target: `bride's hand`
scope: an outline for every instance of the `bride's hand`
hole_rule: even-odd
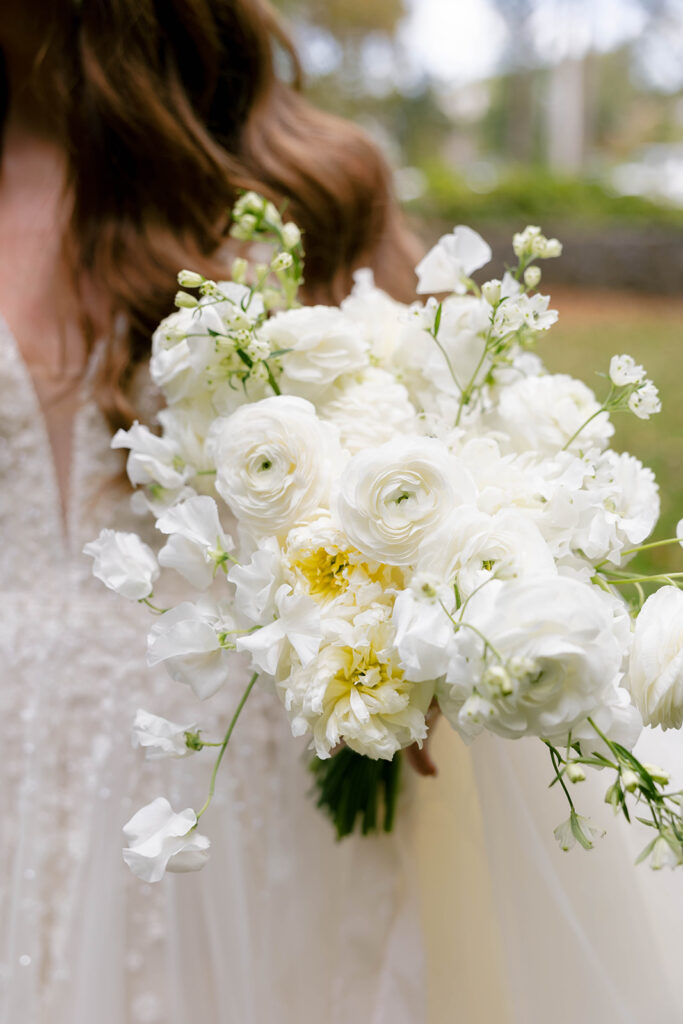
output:
[[[426,717],[428,728],[428,734],[421,748],[415,743],[406,749],[406,761],[419,774],[425,776],[433,776],[437,774],[437,768],[429,753],[429,746],[440,712],[438,705],[434,699],[428,710]]]

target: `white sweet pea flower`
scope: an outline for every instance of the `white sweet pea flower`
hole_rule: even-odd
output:
[[[392,630],[383,607],[377,616],[372,614],[348,638],[349,643],[337,642],[324,644],[318,654],[308,665],[294,668],[290,676],[279,687],[289,714],[294,736],[311,732],[317,755],[325,759],[342,739],[351,749],[374,759],[391,759],[399,749],[424,739],[427,733],[425,717],[433,692],[433,684],[410,682],[401,670],[392,640]]]
[[[474,484],[469,474],[438,440],[427,438],[407,438],[389,442],[375,449],[361,452],[353,457],[341,475],[336,503],[336,512],[343,529],[354,546],[369,558],[392,565],[407,565],[414,562],[420,544],[426,535],[438,525],[455,505],[474,502],[475,494]]]
[[[129,430],[118,430],[112,438],[111,447],[115,449],[130,449],[126,466],[127,475],[133,485],[142,485],[157,484],[163,488],[172,490],[182,488],[193,470],[184,463],[174,442],[167,437],[160,437],[152,433],[149,428],[135,421]]]
[[[160,881],[166,871],[183,872],[199,870],[208,861],[210,840],[195,831],[197,820],[195,812],[190,807],[178,813],[174,812],[167,799],[159,797],[133,815],[123,828],[124,835],[129,845],[123,851],[123,859],[133,873],[144,881],[151,882]]]
[[[683,592],[674,586],[664,586],[647,599],[637,618],[626,684],[647,725],[678,729],[683,725]]]
[[[275,595],[276,619],[269,624],[246,635],[238,637],[236,641],[237,650],[250,652],[253,664],[260,670],[270,675],[275,675],[283,657],[291,647],[302,665],[307,666],[317,654],[321,643],[321,623],[320,608],[306,595],[293,595],[288,584],[283,584]]]
[[[169,535],[169,539],[159,553],[159,561],[162,566],[174,569],[186,578],[197,589],[205,589],[212,583],[218,566],[226,564],[228,554],[234,547],[231,537],[224,532],[220,523],[216,502],[208,496],[195,496],[175,505],[158,518],[156,526],[163,533]]]
[[[544,455],[555,455],[600,407],[592,391],[582,382],[564,374],[556,374],[523,378],[501,389],[494,409],[488,418],[490,427],[507,435],[513,450],[518,452],[531,451]],[[572,451],[585,451],[593,447],[603,450],[614,431],[606,412],[601,412],[580,432],[570,446]]]
[[[654,384],[647,379],[644,384],[631,394],[628,399],[628,407],[638,418],[646,420],[651,416],[661,411],[661,403],[658,390]]]
[[[261,541],[248,563],[232,566],[228,573],[228,579],[235,587],[235,603],[241,614],[254,624],[265,626],[272,621],[276,614],[275,595],[285,581],[282,551],[276,539],[271,537]]]
[[[602,600],[596,588],[569,578],[541,576],[503,582],[493,580],[470,598],[462,619],[474,628],[463,627],[458,631],[459,649],[438,692],[440,706],[451,723],[466,739],[473,735],[466,717],[466,702],[473,693],[490,702],[493,710],[483,724],[492,731],[508,739],[532,734],[563,744],[569,733],[605,704],[605,698],[611,696],[620,671],[624,649],[620,626],[610,605]],[[508,684],[502,685],[496,669],[503,668]]]
[[[468,227],[460,225],[455,228],[451,234],[443,236],[421,261],[416,268],[418,279],[417,292],[421,294],[447,292],[465,293],[467,289],[467,280],[473,272],[490,261],[492,254],[490,246],[482,239],[480,235]]]
[[[298,394],[316,401],[324,390],[343,374],[353,373],[369,365],[368,346],[357,324],[337,308],[318,305],[279,312],[264,324],[260,334],[268,341],[272,351],[286,350],[279,360],[282,370],[280,386],[285,393]]]
[[[147,760],[155,760],[168,757],[183,758],[194,752],[186,743],[186,734],[197,731],[197,723],[182,725],[153,714],[142,709],[138,709],[135,716],[132,729],[132,746],[144,749]]]
[[[190,686],[198,698],[203,700],[213,695],[226,681],[228,674],[227,651],[235,646],[227,637],[234,629],[234,623],[212,602],[203,599],[195,604],[185,601],[159,617],[148,634],[147,647],[147,661],[150,668],[162,662],[172,679]]]
[[[330,476],[340,452],[333,428],[319,420],[312,405],[304,399],[291,396],[276,396],[242,407],[229,417],[215,421],[208,443],[214,456],[217,471],[216,488],[240,522],[256,536],[283,534],[296,522],[313,512],[326,499]]]
[[[103,529],[96,540],[90,542],[84,546],[83,553],[94,559],[93,575],[104,583],[109,589],[113,590],[129,600],[142,600],[152,593],[154,581],[159,577],[159,569],[153,550],[135,533]]]
[[[614,385],[621,387],[639,383],[644,380],[646,376],[646,372],[642,366],[636,363],[634,359],[629,355],[624,354],[613,356],[610,361],[609,372],[610,379]]]

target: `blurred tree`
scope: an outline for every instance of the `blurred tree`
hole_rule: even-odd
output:
[[[291,16],[302,16],[314,24],[329,31],[341,41],[351,37],[357,38],[370,33],[377,32],[392,36],[405,12],[404,0],[279,0],[278,6]]]

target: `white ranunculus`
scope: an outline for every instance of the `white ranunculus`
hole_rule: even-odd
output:
[[[471,477],[442,443],[434,439],[405,437],[389,442],[375,449],[361,452],[352,458],[341,475],[336,504],[337,515],[344,531],[354,546],[369,558],[391,565],[407,565],[414,562],[420,544],[427,534],[438,526],[454,506],[475,501],[475,489]]]
[[[194,752],[186,743],[186,733],[196,731],[197,727],[196,723],[185,725],[172,722],[160,716],[155,715],[142,709],[138,709],[135,716],[132,729],[132,746],[144,749],[147,760],[154,760],[169,757],[181,758],[189,755]]]
[[[660,506],[658,489],[653,472],[632,455],[607,450],[596,460],[594,475],[586,480],[581,498],[582,507],[577,525],[572,537],[572,549],[581,551],[588,559],[595,561],[607,558],[617,565],[621,564],[621,552],[642,543],[652,531],[658,519]]]
[[[197,604],[183,602],[159,617],[148,634],[147,649],[147,663],[151,667],[162,662],[172,679],[190,686],[199,699],[205,699],[213,695],[226,681],[228,674],[228,653],[220,637],[234,629],[234,624],[217,606],[202,598]]]
[[[507,435],[513,449],[518,452],[533,451],[543,455],[553,455],[563,448],[576,432],[600,407],[592,391],[582,382],[564,374],[557,374],[523,378],[501,389],[489,425]],[[586,451],[591,448],[604,449],[614,430],[607,413],[601,412],[579,434],[570,446],[571,452]]]
[[[672,585],[662,587],[647,599],[636,620],[635,630],[628,674],[626,683],[645,723],[653,726],[660,725],[663,729],[680,728],[683,723],[683,592]]]
[[[152,356],[150,362],[150,374],[154,382],[163,392],[168,402],[173,403],[193,394],[201,382],[205,368],[217,359],[216,348],[211,331],[218,335],[225,334],[225,326],[215,306],[204,300],[201,305],[191,309],[183,308],[164,319],[154,333],[152,340]]]
[[[154,581],[159,577],[159,568],[153,550],[134,533],[103,529],[97,538],[84,546],[83,553],[94,559],[93,575],[99,579],[110,589],[130,600],[140,600],[151,595]]]
[[[342,446],[352,454],[366,448],[371,448],[390,440],[398,434],[416,433],[417,415],[404,386],[398,382],[392,374],[379,368],[369,367],[361,374],[340,379],[335,387],[318,408],[320,418],[333,424],[338,429]]]
[[[603,735],[611,741],[619,744],[629,750],[633,748],[642,731],[643,723],[640,713],[631,701],[629,693],[622,685],[613,685],[603,696],[601,705],[591,715],[591,719]],[[580,741],[582,754],[586,756],[597,754],[610,759],[612,755],[608,746],[589,722],[585,720],[572,728],[572,741]]]
[[[318,420],[313,406],[305,399],[291,396],[276,396],[242,407],[229,417],[215,422],[208,442],[216,464],[216,489],[229,505],[238,520],[256,536],[283,534],[296,522],[310,514],[327,498],[330,476],[340,452],[333,427]]]
[[[227,554],[233,547],[232,538],[223,531],[219,518],[216,502],[209,496],[194,496],[174,506],[158,518],[156,526],[163,533],[169,535],[169,539],[159,553],[159,561],[162,566],[174,569],[186,578],[197,589],[206,589],[213,580],[218,566],[225,563]]]
[[[237,638],[236,643],[237,650],[249,652],[255,667],[271,675],[275,675],[286,652],[291,648],[304,666],[310,663],[319,650],[321,639],[321,619],[319,607],[306,595],[293,595],[288,584],[282,584],[275,596],[276,619],[268,625]]]
[[[393,643],[391,624],[384,617],[387,611],[381,608],[379,621],[362,622],[348,639],[348,643],[334,642],[323,645],[318,654],[308,665],[294,668],[290,676],[278,688],[284,700],[294,736],[311,732],[318,757],[325,758],[342,739],[351,749],[374,759],[391,759],[398,750],[426,737],[425,715],[433,693],[433,684],[409,681],[401,669]]]
[[[110,442],[113,449],[129,449],[126,468],[129,479],[133,485],[157,484],[164,488],[173,490],[183,486],[192,472],[191,467],[186,466],[180,457],[178,447],[167,437],[160,437],[152,433],[149,428],[136,422],[128,431],[118,430]]]
[[[279,385],[285,393],[298,394],[316,401],[320,398],[321,393],[341,375],[358,371],[368,365],[368,347],[357,324],[337,308],[318,305],[279,312],[264,324],[261,332],[273,351],[287,350],[279,359],[282,369]]]
[[[568,734],[602,706],[618,681],[624,651],[621,623],[616,620],[611,606],[601,599],[594,586],[561,576],[490,582],[470,599],[463,618],[473,629],[464,626],[458,631],[459,645],[439,692],[439,704],[452,725],[467,739],[485,727],[508,739],[533,734],[560,744],[566,743]],[[472,701],[486,702],[486,714],[472,715]],[[492,646],[486,651],[482,637]]]
[[[482,239],[480,235],[468,227],[459,225],[449,235],[444,235],[419,263],[416,268],[418,279],[417,294],[429,294],[447,292],[465,293],[467,280],[473,272],[490,261],[492,254],[490,246]]]
[[[123,859],[136,876],[147,882],[158,882],[166,871],[183,872],[198,870],[204,866],[209,856],[210,839],[195,830],[197,820],[195,812],[190,807],[176,814],[166,798],[159,797],[135,813],[122,829],[129,846],[123,850]]]

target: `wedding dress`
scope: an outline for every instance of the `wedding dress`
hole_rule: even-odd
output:
[[[254,689],[224,760],[214,801],[202,824],[212,843],[210,863],[196,875],[170,875],[154,886],[132,877],[121,858],[121,825],[142,805],[164,794],[176,809],[198,806],[205,799],[213,757],[206,751],[181,762],[146,762],[130,742],[130,724],[138,706],[189,725],[198,721],[212,738],[221,736],[246,683],[240,666],[217,697],[200,706],[187,689],[145,666],[145,635],[152,619],[106,590],[92,575],[81,547],[105,526],[141,531],[141,520],[132,518],[128,496],[112,482],[120,471],[118,455],[109,449],[109,431],[95,403],[86,396],[74,417],[65,527],[60,512],[60,490],[46,424],[30,376],[7,325],[0,324],[0,822],[0,1024],[296,1024],[419,1024],[425,1019],[421,943],[415,897],[415,871],[406,836],[412,818],[406,797],[395,835],[335,842],[330,824],[313,806],[304,748],[291,737],[285,715],[272,694]]]

